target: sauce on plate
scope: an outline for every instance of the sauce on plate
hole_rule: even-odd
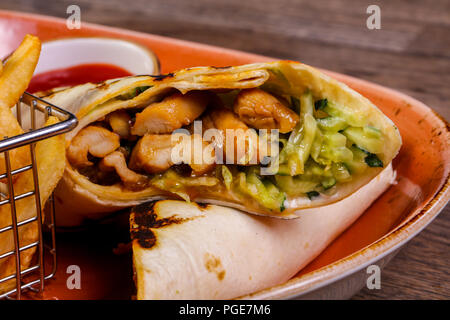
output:
[[[42,91],[65,86],[72,86],[90,82],[96,83],[111,79],[128,76],[132,74],[121,67],[109,64],[101,64],[97,63],[95,64],[82,64],[66,68],[52,70],[34,76],[31,81],[27,91],[31,93]]]

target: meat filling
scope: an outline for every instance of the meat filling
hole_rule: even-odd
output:
[[[135,135],[142,136],[147,133],[154,134],[165,134],[170,133],[177,129],[189,124],[202,114],[210,100],[210,95],[206,92],[194,91],[183,95],[179,93],[174,94],[164,99],[160,102],[151,104],[140,113],[136,113],[136,121],[134,125],[131,129],[131,133]]]
[[[67,156],[70,163],[76,167],[81,167],[92,166],[94,163],[87,159],[89,154],[95,157],[102,158],[120,147],[120,136],[102,127],[94,126],[89,126],[82,129],[72,141],[67,151]]]
[[[282,133],[286,133],[292,131],[299,121],[299,115],[289,108],[287,107],[272,95],[260,89],[255,88],[243,90],[239,93],[233,107],[235,112],[243,122],[254,128],[261,129],[278,129]]]
[[[82,129],[72,141],[67,150],[67,156],[71,165],[97,183],[109,174],[119,179],[125,187],[132,189],[144,188],[148,185],[152,175],[160,174],[180,164],[190,167],[190,176],[196,177],[204,175],[215,176],[214,169],[219,156],[222,162],[240,165],[260,164],[262,157],[271,154],[267,151],[261,156],[259,150],[259,135],[252,128],[277,128],[284,133],[292,130],[298,121],[298,116],[270,94],[258,89],[244,89],[237,97],[232,108],[227,108],[216,93],[205,91],[192,91],[185,94],[177,93],[165,97],[162,101],[153,103],[137,111],[133,117],[132,111],[118,110],[101,119],[95,124]],[[173,137],[173,131],[182,128],[192,128],[192,124],[195,119],[203,121],[203,133],[208,129],[217,129],[218,134],[207,141],[197,134]],[[226,141],[228,128],[237,133]],[[203,113],[208,106],[210,107],[207,113]],[[117,180],[108,177],[109,182]]]

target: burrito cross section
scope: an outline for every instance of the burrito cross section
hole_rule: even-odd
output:
[[[273,216],[287,219],[296,218],[302,210],[331,204],[346,198],[368,183],[392,162],[401,145],[401,139],[397,128],[380,110],[367,99],[345,85],[304,64],[287,61],[278,61],[224,68],[204,67],[191,68],[175,72],[169,76],[138,76],[112,80],[99,84],[87,84],[46,93],[46,99],[75,113],[79,119],[79,126],[66,136],[67,167],[64,176],[56,191],[56,195],[63,200],[56,206],[63,215],[59,220],[62,225],[78,225],[85,219],[97,219],[119,209],[158,199],[177,199],[222,205],[265,216]]]

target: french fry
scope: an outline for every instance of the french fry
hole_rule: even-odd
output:
[[[16,104],[28,86],[39,58],[40,50],[41,46],[40,41],[37,37],[30,35],[26,35],[20,46],[9,57],[3,67],[3,71],[0,77],[0,140],[21,134],[24,132],[10,109]],[[29,148],[22,147],[17,149],[13,149],[10,153],[11,157],[11,166],[12,170],[20,168],[30,163],[31,159],[29,153]],[[0,154],[0,174],[5,173],[5,168],[4,153]],[[14,175],[14,180],[18,177]]]
[[[39,38],[31,35],[26,35],[20,46],[16,50],[5,62],[0,78],[0,103],[1,107],[5,106],[9,107],[13,107],[17,102],[28,86],[33,74],[39,58],[41,46]]]
[[[12,113],[9,107],[3,106],[0,101],[0,140],[2,140],[6,137],[11,137],[20,134],[24,132],[17,121],[15,117]],[[26,146],[10,150],[10,155],[11,169],[14,170],[22,167],[31,163],[29,147]],[[6,172],[6,168],[4,156],[4,153],[0,153],[0,174],[4,174]],[[13,180],[17,179],[17,175],[13,175]],[[3,179],[2,182],[6,182],[6,179]]]
[[[37,142],[36,147],[36,159],[38,167],[38,173],[41,207],[44,208],[44,206],[63,174],[65,166],[65,142],[63,134]],[[22,221],[36,216],[36,205],[34,196],[16,201],[16,212],[18,221]],[[21,246],[25,246],[38,240],[38,228],[37,221],[27,224],[19,228],[19,240]],[[18,175],[18,179],[14,183],[14,187],[15,195],[23,194],[34,189],[33,171],[29,170]],[[0,278],[13,274],[15,271],[15,263],[14,256],[10,256],[0,260]],[[14,245],[12,231],[0,233],[0,255],[13,249]],[[0,206],[0,228],[10,225],[11,221],[10,204]],[[21,269],[23,270],[29,267],[36,249],[36,246],[21,252]],[[0,294],[14,287],[15,279],[0,284]],[[55,117],[49,117],[45,125],[46,127],[59,122]]]
[[[24,132],[13,113],[11,109],[18,101],[28,86],[39,58],[40,50],[40,40],[32,35],[27,35],[18,49],[9,57],[4,65],[0,62],[0,140],[20,134]],[[36,156],[41,204],[42,208],[63,174],[65,165],[65,143],[63,135],[59,135],[36,143]],[[27,197],[16,201],[16,213],[18,221],[22,221],[37,216],[35,197]],[[33,171],[28,170],[13,176],[14,195],[8,197],[25,193],[34,189]],[[16,169],[31,163],[30,150],[28,146],[10,150],[11,169]],[[22,247],[38,240],[38,225],[36,221],[19,227],[19,240]],[[14,273],[16,268],[14,256],[9,256],[0,260],[0,278]],[[0,255],[15,248],[11,231],[0,233]],[[10,204],[0,205],[0,229],[11,224]],[[26,269],[31,265],[36,246],[20,252],[22,270]],[[0,294],[15,286],[14,279],[0,283]],[[5,166],[4,153],[0,153],[0,173],[5,173]],[[49,117],[45,125],[49,126],[59,121],[54,117]],[[4,194],[8,192],[4,183],[0,180],[0,191]]]

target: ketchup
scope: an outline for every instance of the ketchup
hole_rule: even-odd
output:
[[[72,86],[89,82],[98,83],[110,79],[128,76],[132,75],[126,70],[117,66],[109,64],[83,64],[67,68],[53,70],[39,74],[33,77],[27,90],[28,92],[32,93],[40,91],[44,91],[59,87],[68,86]]]

